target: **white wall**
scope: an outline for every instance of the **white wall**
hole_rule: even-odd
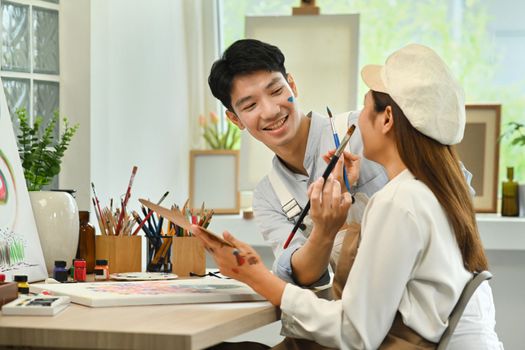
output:
[[[138,197],[149,197],[156,201],[167,189],[171,192],[166,202],[183,202],[187,196],[189,127],[187,105],[187,79],[185,70],[184,42],[180,1],[160,0],[149,2],[118,0],[92,0],[91,8],[91,179],[95,183],[100,200],[107,206],[110,196],[117,200],[125,193],[133,164],[138,165],[138,169],[129,206],[136,209]]]
[[[89,210],[90,157],[90,141],[91,135],[90,122],[90,0],[76,0],[74,1],[62,1],[60,9],[59,35],[60,45],[60,68],[61,72],[60,107],[61,115],[67,116],[71,125],[79,123],[80,127],[72,140],[69,148],[65,153],[60,174],[60,187],[64,189],[75,189],[77,193],[77,203],[80,210]]]

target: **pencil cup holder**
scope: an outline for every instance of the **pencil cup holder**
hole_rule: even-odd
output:
[[[142,272],[142,256],[141,258],[142,245],[141,236],[122,236],[100,235],[96,237],[95,243],[96,259],[98,260],[103,259],[108,260],[109,270],[110,273],[132,272]]]
[[[17,283],[11,282],[0,282],[0,306],[1,306],[9,302],[18,298],[18,288]]]
[[[173,237],[172,254],[172,260],[171,258],[174,273],[182,277],[190,275],[190,272],[201,275],[205,274],[206,268],[206,261],[204,248],[197,237]]]
[[[147,268],[146,268],[148,272],[172,272],[171,253],[171,249],[173,241],[173,236],[159,236],[157,237],[148,237],[147,240]]]

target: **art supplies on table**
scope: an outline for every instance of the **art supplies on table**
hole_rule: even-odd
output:
[[[143,205],[159,214],[160,216],[165,218],[190,233],[191,233],[191,222],[189,222],[180,210],[176,208],[170,209],[155,204],[147,200],[143,199],[139,199],[139,202],[143,204]],[[232,244],[224,239],[219,235],[211,231],[206,228],[206,225],[203,221],[202,225],[199,225],[202,231],[210,237],[210,238],[228,246],[232,246]],[[201,224],[199,223],[195,220],[195,224]]]
[[[112,280],[127,281],[145,281],[166,280],[171,280],[179,278],[177,275],[172,273],[156,272],[129,272],[127,273],[119,273],[111,274],[110,277]]]
[[[108,261],[107,259],[98,259],[94,268],[94,279],[96,280],[100,280],[104,281],[105,280],[109,280],[110,276]]]
[[[18,298],[18,286],[16,282],[5,282],[0,278],[0,306],[5,304],[17,298]],[[5,274],[4,277],[5,279]]]
[[[33,284],[29,287],[34,294],[45,290],[55,295],[70,296],[71,302],[93,307],[106,307],[140,305],[184,304],[228,302],[255,301],[260,301],[265,299],[245,284],[234,280],[226,280],[213,277],[205,277],[196,279],[180,279],[165,281],[119,282],[72,283],[68,284]]]
[[[110,206],[108,207],[101,208],[99,198],[96,192],[94,183],[91,183],[94,198],[92,200],[100,231],[102,235],[128,236],[132,235],[133,229],[135,222],[132,215],[129,214],[127,210],[127,205],[131,196],[131,190],[138,167],[134,166],[132,172],[124,197],[121,201],[121,206],[113,211],[113,199],[110,200]]]
[[[10,302],[10,303],[3,305],[1,309],[4,315],[18,315],[41,316],[53,316],[64,310],[70,303],[70,297],[64,296],[36,295],[38,296],[31,296],[19,298]]]
[[[13,126],[9,110],[2,91],[0,107],[0,272],[6,275],[8,280],[12,280],[13,276],[23,274],[28,276],[28,281],[38,281],[46,278],[47,274],[45,261],[32,207],[28,192],[20,155],[18,150],[15,132],[18,128]]]
[[[142,229],[143,229],[146,235],[152,232],[147,232],[147,230],[143,228],[147,221],[148,223],[150,219],[154,212],[150,210],[150,212],[146,214],[143,220],[140,220],[139,214],[137,212],[133,212],[133,215],[135,219],[139,225],[133,233],[133,235],[135,235]],[[160,199],[157,203],[157,205],[160,205],[168,195],[170,191],[167,191]]]
[[[130,272],[137,272],[142,271],[142,236],[126,236],[104,235],[97,235],[95,239],[95,244],[96,260],[107,260],[108,262],[110,273]]]

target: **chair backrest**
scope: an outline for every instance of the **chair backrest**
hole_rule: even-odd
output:
[[[474,276],[466,285],[462,293],[449,318],[449,323],[447,328],[443,334],[437,347],[437,350],[444,350],[446,349],[451,338],[462,315],[467,304],[474,293],[478,287],[481,283],[492,278],[492,274],[488,271],[482,271]]]

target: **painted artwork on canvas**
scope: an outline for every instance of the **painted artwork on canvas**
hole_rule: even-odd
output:
[[[3,89],[0,83],[0,273],[6,274],[6,280],[11,281],[14,275],[28,275],[29,282],[42,280],[47,277],[43,255],[36,227],[20,160],[18,153],[16,141],[11,122]]]
[[[245,284],[234,280],[226,280],[209,277],[208,278],[160,281],[122,282],[67,283],[55,284],[33,284],[29,287],[31,292],[38,293],[45,290],[55,295],[69,296],[72,302],[92,307],[128,306],[137,305],[179,304],[248,301],[260,301],[264,299]]]

